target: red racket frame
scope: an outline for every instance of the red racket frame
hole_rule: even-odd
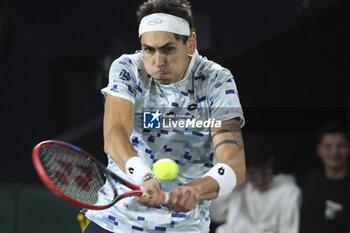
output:
[[[110,208],[112,206],[118,201],[126,197],[133,196],[138,196],[142,195],[142,191],[141,191],[140,187],[125,180],[121,178],[115,174],[107,170],[106,168],[102,167],[98,160],[81,148],[69,143],[61,141],[53,140],[48,140],[42,142],[38,144],[33,148],[32,155],[32,159],[34,167],[39,177],[46,187],[55,194],[62,199],[66,201],[79,207],[88,209],[99,210]],[[86,203],[75,199],[69,196],[62,191],[54,184],[44,168],[40,158],[40,148],[49,145],[57,145],[71,149],[85,156],[93,159],[97,163],[100,168],[104,170],[104,173],[109,173],[113,179],[114,179],[133,190],[125,193],[116,197],[112,202],[106,205],[98,206]]]

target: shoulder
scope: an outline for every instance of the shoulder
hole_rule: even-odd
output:
[[[114,60],[111,66],[111,69],[116,68],[122,69],[126,69],[130,71],[135,70],[135,71],[140,70],[144,70],[143,56],[141,52],[136,51],[134,54],[124,54],[122,55],[118,58]]]
[[[109,72],[109,79],[115,79],[115,78],[124,80],[125,81],[132,81],[132,83],[137,84],[147,85],[150,83],[150,79],[146,78],[148,75],[144,67],[143,53],[137,51],[135,54],[125,54],[121,56],[112,62]]]
[[[205,57],[198,55],[196,63],[194,67],[194,76],[197,77],[202,77],[210,82],[221,81],[227,81],[228,78],[232,78],[233,76],[229,70],[223,67],[219,64],[213,61],[209,60]]]

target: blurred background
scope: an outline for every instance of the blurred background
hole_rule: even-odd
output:
[[[62,203],[44,189],[35,172],[31,160],[31,149],[39,142],[46,139],[61,139],[82,147],[102,160],[104,159],[102,131],[103,97],[99,90],[107,84],[108,70],[112,61],[124,53],[132,53],[140,48],[137,34],[138,30],[135,11],[142,1],[98,0],[45,1],[0,0],[0,61],[1,93],[1,120],[0,203],[6,204],[8,212],[0,212],[0,232],[39,232],[30,230],[26,226],[35,225],[34,219],[46,217],[49,224],[59,223],[41,212],[60,213],[56,204],[46,205],[44,210],[31,217],[28,208],[44,208],[27,200],[43,200],[35,192],[42,193],[42,198]],[[345,71],[345,37],[344,32],[345,0],[292,0],[208,1],[192,0],[199,53],[229,69],[234,75],[247,122],[242,134],[252,132],[262,134],[270,143],[276,158],[275,171],[299,175],[311,169],[322,167],[315,153],[315,135],[320,125],[330,120],[337,120],[345,123],[349,122],[350,99],[349,90],[349,79]],[[78,209],[67,204],[66,208],[78,213]],[[60,232],[79,232],[79,225],[75,230],[66,230]],[[73,213],[72,221],[77,223]],[[28,199],[31,194],[34,199]]]

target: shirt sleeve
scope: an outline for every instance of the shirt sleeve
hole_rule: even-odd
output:
[[[239,99],[237,88],[235,83],[234,78],[230,71],[226,69],[222,69],[217,72],[217,74],[209,79],[209,91],[208,89],[209,97],[209,103],[210,107],[211,117],[212,118],[223,121],[235,118],[240,118],[241,128],[244,124],[244,120],[243,111]]]
[[[101,90],[102,94],[105,96],[108,94],[118,97],[123,98],[132,102],[135,103],[136,89],[137,85],[136,76],[133,70],[133,62],[129,58],[125,56],[121,56],[121,57],[114,61],[111,66],[109,73],[109,82],[107,86]]]

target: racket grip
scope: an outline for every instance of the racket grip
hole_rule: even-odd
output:
[[[169,193],[168,192],[164,192],[165,194],[165,200],[163,204],[166,204],[164,205],[168,204],[169,198]]]

